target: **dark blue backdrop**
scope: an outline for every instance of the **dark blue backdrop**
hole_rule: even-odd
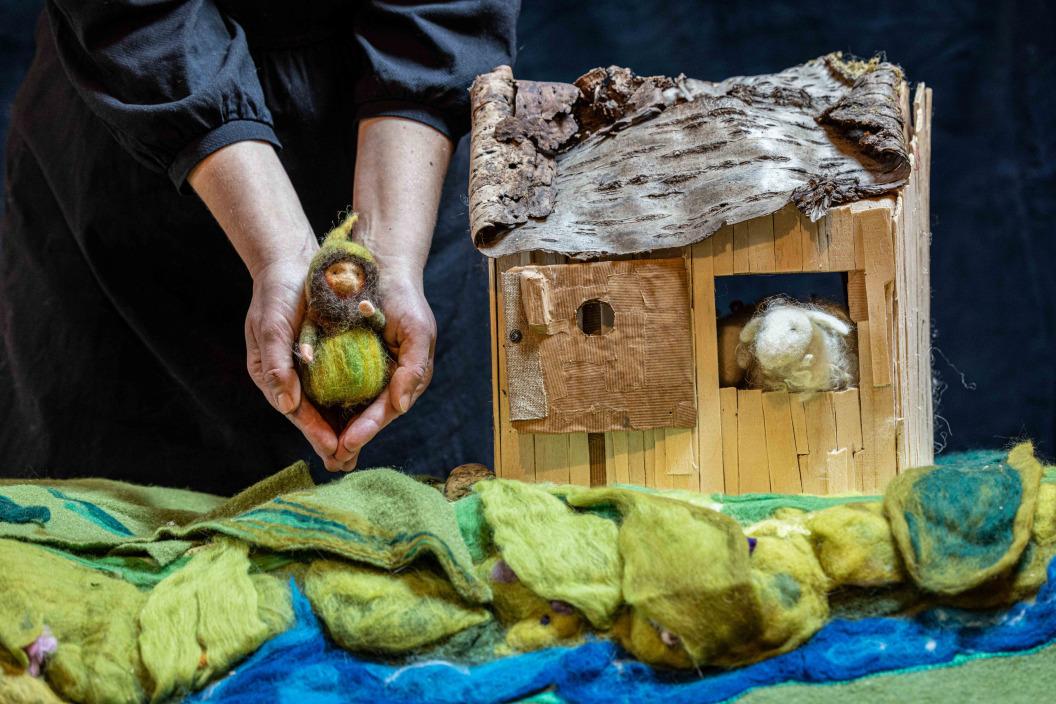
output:
[[[568,82],[595,65],[621,64],[644,74],[684,74],[705,79],[774,71],[836,49],[866,56],[882,50],[905,69],[911,81],[924,81],[934,88],[932,215],[932,269],[935,370],[941,395],[937,442],[949,449],[1004,445],[1014,438],[1033,437],[1046,455],[1056,454],[1056,282],[1056,240],[1050,231],[1056,221],[1056,54],[1056,12],[1042,0],[856,3],[823,1],[724,3],[695,0],[605,1],[527,0],[521,17],[517,77]],[[440,326],[435,384],[406,422],[418,425],[415,448],[382,437],[365,453],[364,462],[411,452],[427,459],[415,469],[438,472],[458,462],[491,460],[486,272],[464,235],[435,248],[426,282]],[[40,3],[0,0],[0,130],[6,132],[10,101],[32,53],[32,28]],[[465,143],[450,171],[440,223],[443,232],[466,234]]]

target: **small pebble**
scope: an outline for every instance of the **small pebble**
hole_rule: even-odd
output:
[[[554,600],[555,601],[550,601],[550,607],[555,613],[564,614],[570,614],[574,613],[574,607],[570,604],[566,602]]]
[[[549,614],[544,614],[540,619],[540,624],[544,626],[546,626],[550,624],[551,620],[551,618]]]
[[[749,547],[749,554],[752,554],[757,544],[757,539],[753,537],[748,537],[747,539]]]

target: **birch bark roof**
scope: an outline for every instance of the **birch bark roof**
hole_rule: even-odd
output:
[[[492,257],[539,249],[581,258],[637,253],[688,245],[708,237],[720,227],[773,213],[791,201],[815,221],[836,205],[883,194],[904,185],[911,167],[899,99],[903,78],[900,68],[884,61],[846,61],[838,54],[831,54],[775,74],[732,78],[716,83],[684,78],[641,77],[622,67],[596,68],[570,84],[515,80],[508,66],[478,77],[471,90],[473,113],[470,185],[471,236],[479,250]]]

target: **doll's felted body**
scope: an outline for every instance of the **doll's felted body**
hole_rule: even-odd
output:
[[[346,412],[370,402],[380,394],[388,380],[391,361],[381,337],[385,322],[377,292],[378,273],[374,258],[367,248],[350,239],[358,216],[351,212],[340,224],[328,233],[309,268],[306,283],[307,310],[298,341],[300,375],[305,393],[318,407]]]

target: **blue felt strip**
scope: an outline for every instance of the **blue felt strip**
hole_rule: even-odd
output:
[[[576,648],[558,648],[511,657],[470,668],[437,661],[397,667],[361,660],[334,646],[325,636],[305,597],[294,589],[294,603],[297,619],[295,627],[269,641],[229,676],[188,699],[187,703],[248,704],[259,702],[296,702],[303,704],[354,702],[406,704],[511,702],[551,688],[563,700],[571,702],[650,702],[707,704],[724,701],[752,688],[788,682],[837,682],[886,671],[948,663],[957,658],[1028,650],[1056,640],[1056,559],[1048,567],[1048,580],[1033,602],[1023,602],[1005,610],[980,612],[938,607],[913,618],[891,617],[832,621],[798,650],[736,670],[686,674],[663,673],[629,658],[612,643],[594,640]]]

